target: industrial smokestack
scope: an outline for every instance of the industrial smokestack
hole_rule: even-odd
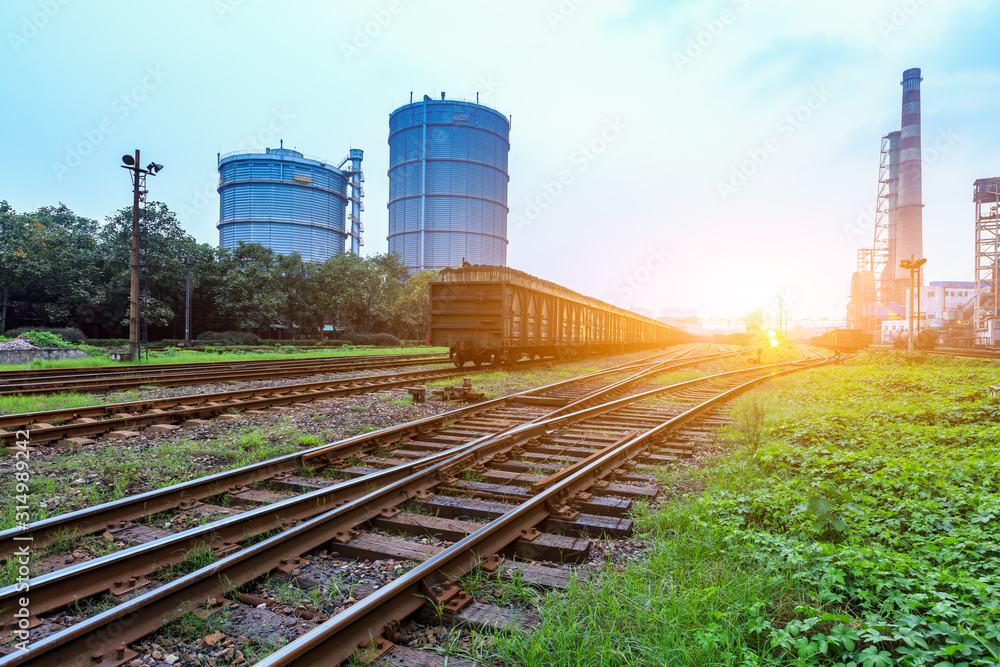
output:
[[[919,68],[912,68],[903,72],[902,114],[900,140],[899,173],[897,205],[895,219],[894,295],[897,303],[901,303],[909,282],[909,272],[899,267],[899,262],[912,256],[919,258],[923,256],[922,245],[922,190],[920,93],[921,73]]]

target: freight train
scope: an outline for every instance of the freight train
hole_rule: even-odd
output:
[[[837,352],[846,353],[853,352],[871,345],[872,339],[871,334],[858,329],[835,329],[809,339],[810,344],[819,347],[823,347]]]
[[[478,265],[442,270],[438,280],[430,284],[429,336],[431,345],[448,347],[455,366],[514,363],[524,357],[532,358],[553,357],[562,360],[579,355],[618,353],[649,348],[661,348],[671,345],[699,340],[698,336],[510,268]]]

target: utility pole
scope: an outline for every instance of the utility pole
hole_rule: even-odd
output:
[[[185,256],[183,262],[186,267],[186,286],[185,319],[185,334],[184,338],[185,344],[188,349],[191,345],[191,300],[192,278],[192,267],[197,264],[197,260],[192,260],[189,256]]]
[[[908,327],[909,331],[908,344],[908,352],[913,352],[914,348],[914,324],[913,320],[914,310],[914,272],[912,268],[913,261],[915,260],[915,255],[911,254],[910,263],[911,261],[910,274],[910,290],[908,308]]]
[[[156,175],[164,166],[152,162],[144,169],[140,167],[140,150],[136,148],[134,156],[126,154],[122,158],[122,167],[132,172],[133,190],[133,215],[131,237],[130,286],[129,327],[129,360],[138,363],[140,354],[139,325],[139,213],[140,202],[144,203],[146,194],[145,183],[147,175]]]
[[[139,207],[145,178],[140,176],[140,151],[136,148],[134,157],[133,178],[133,215],[131,235],[130,286],[129,325],[129,360],[138,363],[140,354],[139,341],[139,230]]]

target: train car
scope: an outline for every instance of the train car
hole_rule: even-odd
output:
[[[938,332],[929,328],[924,328],[917,333],[915,340],[914,349],[921,350],[934,350],[938,342],[939,336]],[[909,331],[903,331],[896,334],[893,339],[893,344],[895,349],[908,349]]]
[[[838,352],[853,352],[870,346],[872,341],[872,335],[859,329],[835,329],[810,339],[810,344],[819,347],[823,347]]]
[[[430,284],[429,336],[431,345],[448,347],[453,361],[460,368],[470,361],[477,366],[485,363],[500,364],[513,363],[526,356],[530,358],[553,357],[562,360],[578,355],[617,353],[648,348],[659,348],[700,339],[695,335],[510,268],[490,265],[442,269],[438,281]]]

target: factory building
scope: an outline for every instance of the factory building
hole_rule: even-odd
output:
[[[283,148],[283,144],[277,149],[239,151],[218,156],[220,211],[218,227],[221,247],[233,249],[240,241],[260,243],[280,254],[299,253],[306,262],[322,262],[347,250],[358,255],[363,244],[361,218],[364,177],[361,170],[363,151],[354,149],[335,167],[332,162]]]
[[[409,103],[393,111],[389,119],[389,152],[388,251],[399,255],[411,271],[457,266],[464,263],[506,266],[507,247],[509,120],[498,111],[475,102],[446,99],[444,92],[438,100],[425,95],[422,101]]]
[[[932,281],[927,285],[919,287],[920,315],[919,329],[930,328],[938,332],[940,341],[959,346],[967,342],[959,339],[966,339],[973,311],[976,295],[976,283],[971,281]],[[881,323],[881,333],[879,340],[884,343],[891,343],[894,335],[909,330],[904,310],[899,313],[891,312]],[[905,302],[909,303],[909,289],[904,294]]]

